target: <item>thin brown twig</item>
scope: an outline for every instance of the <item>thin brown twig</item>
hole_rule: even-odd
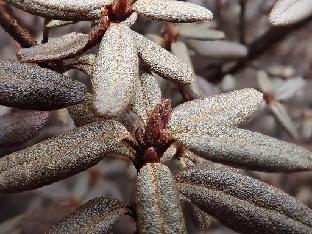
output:
[[[0,24],[9,35],[23,47],[26,48],[31,47],[37,44],[36,40],[34,38],[30,32],[20,21],[14,14],[12,10],[8,4],[3,1],[0,0],[0,13],[1,11],[0,18]]]
[[[245,26],[246,21],[245,23],[245,18],[246,6],[247,0],[240,0],[240,5],[241,11],[240,9],[239,24],[239,33],[240,31],[239,39],[240,43],[245,44],[246,44],[245,38],[246,24]]]

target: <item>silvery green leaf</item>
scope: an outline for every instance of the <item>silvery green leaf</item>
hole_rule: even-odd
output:
[[[306,109],[303,114],[304,116],[304,118],[302,124],[302,135],[305,140],[309,140],[312,136],[312,113],[311,109]]]
[[[67,20],[95,20],[101,18],[101,9],[108,5],[113,1],[109,0],[90,0],[86,1],[82,0],[29,0],[5,0],[9,3],[18,8],[34,15],[38,15],[47,18]]]
[[[136,198],[136,202],[138,218],[138,227],[140,233],[186,233],[184,221],[179,200],[179,195],[177,191],[174,179],[168,167],[165,166],[158,163],[148,163],[139,172],[137,181]]]
[[[179,32],[179,36],[184,37],[182,38],[201,40],[215,40],[224,39],[225,36],[223,32],[218,30],[208,29],[206,24],[178,24],[177,27]]]
[[[185,146],[196,154],[210,160],[253,170],[280,172],[286,172],[312,170],[312,153],[308,150],[290,143],[284,142],[268,136],[258,133],[236,128],[229,128],[218,126],[210,127],[210,129],[205,133],[190,130],[182,133],[174,134],[175,139],[179,140]]]
[[[131,137],[129,132],[119,123],[115,121],[108,121],[95,123],[78,128],[72,131],[41,142],[23,150],[15,152],[0,159],[0,192],[19,192],[38,188],[55,182],[73,175],[95,165],[108,153],[112,151],[114,145],[118,144],[120,140]]]
[[[97,61],[94,70],[92,81],[93,90],[95,94],[95,102],[94,104],[96,109],[100,114],[111,117],[119,114],[126,110],[129,105],[134,94],[136,80],[139,75],[138,66],[138,57],[136,51],[135,43],[132,35],[133,35],[128,27],[122,24],[114,24],[113,22],[107,30],[102,40],[97,57]]]
[[[241,44],[235,43],[236,42],[222,41],[206,41],[192,40],[188,40],[187,42],[188,46],[194,50],[199,54],[206,56],[210,58],[221,59],[233,60],[245,57],[247,54],[247,47]]]
[[[160,102],[161,98],[161,92],[156,79],[152,74],[147,71],[142,71],[142,72],[139,78],[137,78],[136,93],[135,91],[134,97],[131,104],[131,108],[134,113],[138,114],[145,124],[149,116],[149,113],[151,113],[157,104]]]
[[[48,110],[55,109],[61,109],[61,108],[83,102],[86,91],[86,87],[82,83],[73,80],[63,75],[47,69],[32,64],[22,63],[11,60],[0,60],[0,104],[7,106],[15,107],[23,109]]]
[[[297,128],[294,123],[291,119],[287,112],[287,111],[284,105],[279,102],[274,101],[269,104],[268,105],[270,109],[273,113],[277,119],[282,125],[289,133],[294,139],[299,139],[299,134],[297,130]]]
[[[172,22],[193,22],[205,20],[210,20],[213,18],[213,14],[207,9],[198,5],[193,4],[188,2],[172,1],[154,0],[137,0],[132,7],[138,13],[147,17],[157,20],[162,20]]]
[[[91,77],[92,77],[93,72],[95,64],[96,64],[96,56],[92,54],[88,54],[80,57],[74,62],[72,64],[73,67],[82,71]]]
[[[265,71],[258,71],[257,74],[257,82],[259,87],[261,91],[267,94],[272,94],[272,83],[268,75]]]
[[[193,73],[191,69],[186,64],[181,61],[175,56],[166,50],[161,47],[156,43],[137,33],[133,31],[133,34],[135,38],[139,56],[145,64],[147,66],[154,72],[164,78],[172,80],[184,84],[190,84],[193,78]]]
[[[30,48],[25,48],[20,50],[17,54],[18,58],[23,62],[43,62],[66,59],[74,57],[82,53],[86,47],[88,43],[89,39],[89,35],[85,34],[72,32],[63,36],[55,38],[50,39],[47,43],[34,46]]]
[[[0,105],[0,117],[4,115],[9,114],[12,110],[13,108]]]
[[[174,134],[191,131],[194,132],[203,133],[209,131],[210,127],[214,125],[229,126],[236,126],[250,119],[259,108],[263,102],[262,94],[254,89],[244,89],[205,98],[189,101],[174,108],[169,121],[169,127]]]
[[[312,2],[309,0],[278,0],[278,1],[274,6],[270,14],[269,21],[274,25],[283,25],[292,24],[304,19],[308,17],[312,14]]]
[[[43,128],[47,121],[49,116],[49,112],[29,111],[23,111],[19,110],[21,111],[17,111],[1,116],[0,117],[0,147],[6,147],[14,145],[25,142],[33,137]]]
[[[56,20],[50,20],[45,26],[46,28],[51,29],[60,27],[65,26],[70,24],[74,24],[78,21],[72,21]]]
[[[274,96],[276,99],[277,100],[286,100],[294,96],[295,96],[296,93],[300,91],[304,88],[306,82],[305,81],[302,77],[295,77],[297,78],[290,79],[284,82],[274,90]]]
[[[181,172],[176,176],[178,188],[182,194],[207,213],[216,218],[222,223],[238,232],[243,233],[310,233],[312,226],[312,211],[306,206],[290,196],[279,190],[269,185],[247,176],[243,176],[232,170],[223,166],[211,164],[204,164]]]
[[[65,233],[69,234],[80,233],[99,233],[108,233],[111,229],[114,223],[123,215],[129,212],[125,205],[113,198],[105,197],[98,197],[91,200],[79,207],[61,221],[53,225],[47,232],[49,234],[61,234]]]

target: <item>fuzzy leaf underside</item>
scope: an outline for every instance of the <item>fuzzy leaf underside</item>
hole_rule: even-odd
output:
[[[119,141],[129,137],[128,131],[119,123],[115,121],[108,121],[90,124],[72,131],[41,142],[23,150],[11,154],[0,159],[0,192],[19,192],[34,189],[57,181],[73,175],[97,164],[103,158],[105,154],[114,150],[113,146],[118,144]]]
[[[165,166],[157,163],[153,164],[147,164],[141,169],[138,175],[136,197],[136,201],[138,217],[138,225],[140,233],[186,233],[184,221],[179,201],[179,197],[174,180],[169,169]]]
[[[309,208],[283,192],[269,185],[249,177],[240,175],[232,170],[220,165],[205,164],[181,172],[176,176],[179,190],[185,196],[202,209],[219,220],[220,222],[236,231],[243,233],[311,233],[312,229],[312,212]]]
[[[64,107],[80,103],[84,100],[86,89],[85,85],[77,81],[72,80],[64,75],[55,72],[32,64],[26,64],[11,60],[0,60],[0,105],[15,107],[22,109],[47,110],[56,109],[60,109]]]
[[[238,90],[231,92],[191,101],[187,102],[176,107],[173,111],[169,122],[169,126],[172,132],[175,134],[182,132],[189,132],[187,131],[202,133],[210,131],[211,126],[215,125],[228,126],[236,126],[245,122],[251,118],[259,108],[263,102],[263,94],[253,89],[247,89]]]
[[[132,34],[129,28],[122,24],[111,24],[104,36],[100,45],[99,51],[92,79],[92,84],[95,95],[95,107],[99,114],[112,117],[122,113],[129,106],[130,102],[133,97],[135,88],[136,80],[139,74],[138,67],[138,58],[135,45]]]
[[[290,172],[312,170],[312,153],[304,148],[258,133],[236,128],[226,128],[216,126],[218,127],[210,127],[210,133],[187,132],[176,134],[175,138],[183,143],[191,151],[204,158],[218,162],[252,170],[266,171],[271,172]]]
[[[312,1],[308,0],[279,0],[274,6],[270,14],[269,18],[270,22],[274,25],[286,25],[295,23],[308,17],[312,14]]]
[[[213,14],[207,9],[198,5],[187,2],[172,1],[154,0],[137,0],[132,7],[138,13],[145,16],[156,20],[160,20],[172,22],[195,22],[205,20],[210,20],[213,18]]]
[[[162,77],[182,84],[188,84],[192,82],[193,78],[193,73],[191,69],[188,65],[166,50],[164,49],[156,43],[145,37],[133,31],[134,39],[135,37],[138,52],[139,56],[142,60],[145,65],[149,67],[152,71],[156,73]]]
[[[18,111],[10,113],[0,117],[0,147],[6,147],[22,143],[30,139],[36,135],[40,131],[47,121],[49,116],[49,112],[29,111]]]
[[[51,38],[47,43],[34,46],[30,48],[21,49],[17,54],[21,62],[44,62],[61,60],[71,58],[76,56],[82,53],[86,47],[89,40],[89,35],[85,34],[72,32],[63,36],[55,38]]]
[[[227,41],[207,41],[191,40],[187,40],[187,42],[188,46],[194,50],[199,54],[203,55],[209,58],[233,60],[245,57],[247,56],[247,47],[241,44],[233,42]]]
[[[66,20],[95,20],[101,18],[101,8],[102,8],[108,5],[113,1],[109,0],[87,0],[89,1],[81,0],[61,0],[63,1],[55,0],[7,0],[5,1],[20,9],[32,14],[41,16],[47,18],[59,19]]]
[[[131,104],[131,108],[134,113],[138,114],[143,121],[145,123],[146,123],[149,115],[157,104],[160,102],[161,98],[161,92],[156,79],[152,74],[146,71],[142,71],[140,76],[141,77],[137,78],[136,91],[133,99]]]
[[[61,221],[50,228],[47,233],[50,234],[58,234],[66,233],[70,234],[79,233],[88,233],[97,234],[108,233],[111,229],[114,223],[123,215],[128,212],[124,204],[115,199],[106,197],[99,197],[91,200],[75,210]]]

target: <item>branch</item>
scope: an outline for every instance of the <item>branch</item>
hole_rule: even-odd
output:
[[[26,48],[31,47],[37,44],[37,43],[33,37],[28,29],[21,23],[19,19],[16,18],[12,10],[8,4],[3,1],[0,0],[0,13],[1,11],[0,18],[0,24],[9,35],[23,47]]]

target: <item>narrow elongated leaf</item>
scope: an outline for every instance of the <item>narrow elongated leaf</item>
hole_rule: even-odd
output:
[[[91,77],[92,77],[93,72],[96,61],[96,56],[92,54],[88,54],[80,57],[74,62],[72,64],[73,67],[80,70],[85,73]]]
[[[241,129],[224,128],[220,127],[211,127],[210,133],[192,132],[192,129],[188,132],[176,134],[175,138],[180,141],[190,150],[200,156],[214,161],[250,169],[265,171],[274,171],[278,172],[287,171],[289,172],[294,171],[312,170],[312,153],[309,151],[303,148],[290,143],[284,142],[262,134]]]
[[[49,184],[73,175],[97,164],[103,158],[105,153],[113,151],[113,146],[123,139],[129,137],[129,133],[122,125],[115,121],[109,121],[90,124],[68,133],[62,134],[54,138],[46,140],[23,150],[13,153],[5,157],[0,159],[0,192],[18,192],[37,188]]]
[[[154,164],[148,164],[141,169],[138,175],[136,201],[138,217],[138,225],[140,233],[186,233],[183,217],[179,200],[179,197],[173,177],[170,171],[166,166],[156,163]]]
[[[94,99],[92,94],[88,93],[87,94],[85,99],[82,103],[75,105],[71,106],[67,108],[69,113],[73,120],[76,126],[79,127],[89,124],[93,122],[104,120],[105,119],[98,114],[97,114],[92,104]]]
[[[183,61],[194,71],[192,63],[187,46],[181,41],[177,41],[172,43],[171,44],[171,51],[172,53]],[[198,84],[197,78],[194,74],[194,77],[192,83],[187,85],[181,85],[180,88],[181,89],[185,99],[189,99],[191,100],[196,99],[201,97],[201,93]]]
[[[78,21],[72,21],[56,20],[53,20],[49,21],[46,25],[45,24],[46,28],[51,29],[60,27],[65,26],[70,24],[74,24]]]
[[[60,222],[54,225],[49,229],[47,233],[52,234],[60,234],[65,233],[69,234],[80,233],[108,233],[111,229],[114,223],[123,215],[129,212],[125,206],[117,200],[112,198],[104,197],[99,197],[91,200],[75,210],[64,219]]]
[[[61,37],[54,38],[50,39],[47,43],[34,46],[30,48],[25,48],[20,50],[17,54],[21,62],[45,62],[49,61],[66,59],[77,56],[82,53],[83,53],[86,46],[88,42],[89,38],[88,34],[85,34],[72,32]]]
[[[22,63],[10,60],[0,60],[0,104],[7,106],[15,107],[23,109],[27,109],[46,110],[57,109],[83,102],[86,91],[86,86],[77,81],[74,81],[63,75],[50,70],[35,65]]]
[[[209,132],[210,126],[214,125],[231,126],[236,126],[246,121],[257,111],[263,101],[262,95],[263,94],[253,89],[244,89],[201,99],[194,100],[180,105],[173,110],[169,123],[169,127],[173,133],[185,132],[192,131],[193,133],[198,132],[198,133]]]
[[[7,0],[7,2],[11,4],[20,9],[32,14],[41,16],[47,18],[59,19],[68,20],[93,20],[101,18],[101,9],[112,2],[111,0],[90,0],[86,1],[82,0],[61,0],[63,1],[55,0]]]
[[[133,31],[134,37],[135,37],[139,56],[142,60],[151,70],[164,78],[168,79],[184,84],[188,84],[192,82],[193,77],[193,73],[191,69],[184,63],[175,56],[166,50],[161,47],[156,43],[137,33]]]
[[[291,119],[287,112],[287,111],[284,105],[279,102],[274,101],[269,104],[269,107],[277,119],[282,125],[289,133],[294,139],[299,139],[299,134],[297,128],[294,123]]]
[[[210,29],[207,28],[207,25],[203,24],[178,24],[177,26],[179,33],[179,35],[185,38],[191,39],[202,40],[215,40],[222,39],[226,36],[225,35],[222,31]]]
[[[132,8],[140,14],[153,19],[157,20],[161,20],[173,22],[193,22],[205,20],[212,20],[213,16],[212,12],[205,8],[191,3],[185,2],[172,1],[154,0],[138,0],[133,4]]]
[[[312,15],[312,2],[309,0],[279,0],[275,5],[272,10],[269,18],[270,22],[274,25],[285,25],[295,23],[308,17],[308,16]]]
[[[207,231],[209,227],[211,222],[211,218],[207,213],[203,211],[196,205],[190,200],[184,196],[185,195],[180,194],[180,200],[183,211],[184,214],[186,218],[185,217],[186,222],[191,219],[200,230]],[[188,223],[185,224],[188,225]]]
[[[188,40],[187,43],[189,47],[193,49],[199,54],[209,57],[209,58],[224,59],[230,60],[242,58],[246,56],[247,54],[247,50],[246,46],[237,43],[226,41],[206,41],[192,40]]]
[[[152,74],[146,71],[142,71],[142,73],[137,81],[136,91],[134,97],[131,104],[133,112],[134,112],[140,116],[144,123],[147,121],[149,114],[161,100],[161,92],[156,79],[155,78]]]
[[[296,78],[290,79],[284,82],[274,90],[274,96],[276,99],[277,100],[286,100],[290,98],[295,96],[295,94],[302,90],[306,84],[306,82],[302,77],[298,77]]]
[[[99,113],[108,116],[115,116],[123,112],[128,106],[134,94],[136,80],[139,75],[138,72],[138,58],[135,45],[132,34],[129,28],[122,24],[111,24],[104,36],[100,45],[99,51],[92,80],[93,89],[95,94],[95,107]]]
[[[205,164],[199,167],[197,166],[179,173],[177,176],[178,187],[181,193],[188,198],[199,207],[216,218],[222,223],[239,232],[244,233],[310,233],[312,229],[312,212],[309,208],[283,192],[271,186],[247,176],[243,176],[223,166],[210,164]]]
[[[257,83],[259,87],[262,92],[268,94],[272,94],[272,83],[268,75],[265,71],[258,71],[257,74]]]
[[[49,112],[28,111],[16,111],[18,112],[13,112],[0,117],[0,147],[6,147],[25,142],[35,136],[44,125],[47,121],[49,116]]]

